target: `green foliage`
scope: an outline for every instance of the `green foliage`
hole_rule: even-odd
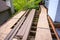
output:
[[[38,9],[39,5],[38,6],[39,2],[43,1],[41,0],[13,0],[13,4],[16,11],[22,10],[31,9],[33,8]]]

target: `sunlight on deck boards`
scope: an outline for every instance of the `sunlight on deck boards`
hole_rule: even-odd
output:
[[[21,17],[25,12],[26,11],[21,11],[21,12],[13,17],[0,27],[0,40],[4,40],[4,39],[12,29],[10,28],[20,19],[18,18],[22,18]]]
[[[52,39],[49,26],[47,18],[47,11],[43,5],[40,5],[41,9],[41,13],[40,13],[38,22],[36,34],[35,40],[52,40]]]

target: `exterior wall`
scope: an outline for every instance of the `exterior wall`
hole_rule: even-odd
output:
[[[1,12],[0,15],[0,25],[1,25],[9,19],[10,15],[9,9],[8,11]]]
[[[59,0],[58,5],[58,6],[55,19],[56,22],[60,22],[60,0]]]
[[[48,12],[48,14],[52,19],[54,22],[56,18],[55,19],[56,16],[57,8],[59,0],[49,0]]]

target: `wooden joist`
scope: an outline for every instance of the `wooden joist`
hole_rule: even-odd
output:
[[[57,32],[56,33],[56,29],[52,20],[49,15],[48,18],[48,19],[51,26],[56,36],[57,40],[60,40],[60,39]]]
[[[20,19],[23,14],[24,16],[25,11],[21,11],[21,12],[13,17],[4,24],[1,26],[0,27],[0,39],[2,40],[6,39],[5,38],[9,33],[12,29],[11,30],[12,25],[13,27],[15,23]]]
[[[52,40],[52,39],[49,26],[47,16],[47,12],[46,8],[42,5],[40,5],[41,9],[41,13],[40,13],[38,22],[37,27],[36,35],[35,40]]]

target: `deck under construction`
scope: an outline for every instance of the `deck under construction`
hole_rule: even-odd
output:
[[[22,11],[18,14],[13,17],[0,27],[0,40],[60,40],[59,36],[56,30],[55,25],[54,25],[52,20],[49,16],[47,12],[47,9],[42,5],[41,4],[39,10],[34,9],[25,11]],[[59,28],[59,27],[58,26],[58,28]]]

